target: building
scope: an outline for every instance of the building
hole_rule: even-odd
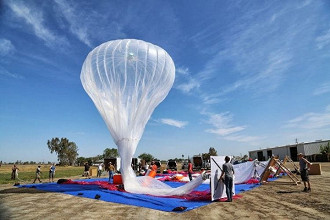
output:
[[[327,145],[330,140],[318,140],[314,142],[304,143],[299,143],[291,145],[282,146],[276,147],[257,150],[251,151],[249,151],[249,157],[253,159],[257,159],[260,161],[264,161],[271,157],[272,156],[278,156],[280,160],[281,159],[283,160],[286,155],[290,156],[293,161],[297,161],[297,155],[298,153],[302,153],[307,156],[320,153],[320,147],[323,146]]]

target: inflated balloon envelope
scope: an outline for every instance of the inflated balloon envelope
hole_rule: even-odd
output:
[[[131,160],[148,121],[155,108],[165,99],[173,84],[175,77],[175,67],[172,59],[165,50],[155,45],[140,40],[130,39],[123,39],[121,40],[115,40],[104,43],[92,50],[88,55],[83,64],[81,74],[81,79],[83,87],[94,103],[105,122],[118,148],[118,151],[121,158],[121,172],[124,185],[126,191],[134,193],[140,193],[163,196],[172,195],[180,195],[188,193],[203,182],[203,174],[197,178],[181,187],[173,188],[157,180],[147,176],[143,177],[137,177],[131,167]]]

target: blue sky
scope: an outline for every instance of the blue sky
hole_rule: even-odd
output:
[[[116,147],[104,122],[80,83],[80,73],[83,61],[91,50],[106,41],[125,38],[140,39],[162,47],[171,55],[176,67],[176,77],[174,85],[166,99],[156,108],[149,121],[136,151],[135,157],[144,152],[150,153],[161,160],[207,152],[210,147],[214,147],[220,155],[243,155],[252,150],[295,143],[296,137],[300,143],[330,138],[330,1],[215,1],[66,1],[62,0],[46,1],[7,1],[0,3],[0,161],[56,161],[56,155],[50,154],[46,142],[53,137],[66,137],[77,144],[80,156],[88,157],[101,154],[106,147]]]

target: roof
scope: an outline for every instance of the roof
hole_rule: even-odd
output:
[[[330,140],[317,140],[313,142],[308,142],[304,143],[304,142],[288,145],[280,146],[265,148],[260,149],[256,150],[248,151],[249,153],[254,152],[262,151],[265,150],[269,150],[281,148],[293,147],[301,145],[307,145],[311,144],[324,143],[330,142]]]

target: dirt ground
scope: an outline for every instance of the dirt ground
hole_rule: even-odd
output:
[[[293,185],[288,177],[279,178],[277,181],[266,184],[249,191],[241,193],[242,198],[234,200],[233,203],[219,202],[214,202],[208,205],[183,213],[171,213],[145,208],[125,205],[67,195],[59,193],[54,193],[39,191],[32,189],[17,188],[10,185],[0,185],[0,219],[146,219],[250,219],[330,219],[330,163],[322,163],[322,175],[316,175],[310,176],[312,191],[311,193],[302,193],[303,185]]]

